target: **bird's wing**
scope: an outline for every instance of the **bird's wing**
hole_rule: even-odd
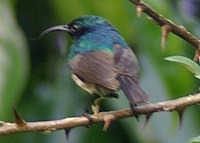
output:
[[[128,76],[132,78],[137,84],[138,82],[139,74],[139,70],[138,61],[135,55],[131,49],[127,47],[128,48],[122,48],[120,45],[116,44],[114,46],[115,50],[114,59],[114,64],[117,69],[119,73],[123,75],[123,74]]]
[[[110,90],[115,91],[119,88],[119,83],[116,78],[117,74],[115,71],[116,71],[113,65],[114,63],[113,59],[113,54],[107,51],[103,50],[101,51],[94,51],[84,54],[78,54],[69,62],[69,66],[73,74],[74,74],[80,78],[83,82],[99,85]]]
[[[137,58],[136,57],[130,48],[123,48],[119,45],[114,45],[115,49],[114,60],[115,66],[119,74],[117,78],[120,83],[120,87],[129,100],[130,104],[135,106],[139,104],[147,103],[148,99],[147,95],[146,94],[140,87],[138,84],[138,70],[139,70]]]

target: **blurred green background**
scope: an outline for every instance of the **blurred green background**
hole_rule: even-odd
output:
[[[66,34],[60,33],[51,34],[40,40],[34,40],[42,31],[52,26],[60,24],[65,24],[82,15],[90,14],[102,16],[109,20],[120,32],[135,52],[139,59],[141,67],[141,85],[148,94],[152,102],[161,101],[181,97],[198,91],[198,82],[191,73],[184,68],[176,64],[163,60],[166,56],[180,55],[193,58],[194,52],[191,45],[170,33],[167,43],[165,53],[161,52],[160,47],[161,32],[159,27],[147,19],[145,13],[139,19],[136,15],[135,8],[128,0],[42,0],[0,0],[0,120],[12,122],[14,121],[12,110],[13,106],[23,118],[28,121],[50,120],[73,116],[80,116],[85,109],[90,98],[87,93],[78,87],[71,79],[69,70],[67,68],[67,55],[69,51],[69,45],[73,42]],[[199,135],[200,129],[200,115],[198,106],[191,106],[185,111],[182,128],[178,128],[178,117],[176,112],[170,113],[155,113],[149,123],[147,128],[143,129],[144,119],[142,116],[139,122],[132,118],[123,119],[113,123],[106,133],[102,131],[102,124],[94,125],[89,128],[81,127],[77,127],[70,132],[69,143],[100,143],[104,142],[109,143],[119,143],[123,142],[130,143],[181,143],[188,142],[191,138]],[[175,1],[171,0],[159,1],[155,0],[147,1],[146,2],[163,15],[177,23],[186,27],[195,35],[200,37],[200,28],[199,19],[200,13],[199,9],[200,4],[198,0],[189,0]],[[31,133],[21,133],[3,136],[0,136],[0,143],[52,143],[56,142],[63,143],[67,142],[65,136],[64,131],[57,131],[50,134],[46,134],[37,132]],[[113,110],[130,107],[127,100],[122,94],[119,99],[110,99],[104,102],[102,110]]]

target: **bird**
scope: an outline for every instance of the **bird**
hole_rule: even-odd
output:
[[[118,31],[112,24],[102,17],[93,15],[85,15],[77,18],[73,20],[67,25],[62,25],[54,26],[48,29],[41,33],[39,37],[43,37],[51,32],[60,31],[64,32],[70,35],[73,40],[68,57],[68,66],[72,74],[72,78],[76,83],[79,86],[90,94],[99,96],[97,97],[92,106],[92,110],[95,115],[99,114],[101,100],[110,97],[114,97],[118,96],[117,91],[122,90],[124,94],[127,98],[130,104],[131,109],[134,111],[135,107],[142,104],[147,104],[149,100],[147,95],[139,85],[139,66],[137,58],[134,53],[125,40]]]

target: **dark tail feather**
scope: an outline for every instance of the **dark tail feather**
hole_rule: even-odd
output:
[[[120,83],[120,87],[124,93],[127,97],[131,105],[138,106],[136,105],[148,103],[148,96],[146,94],[136,82],[130,77],[126,75],[120,75],[118,78],[118,79]]]

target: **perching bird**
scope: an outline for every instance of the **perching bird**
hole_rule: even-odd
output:
[[[148,102],[148,99],[144,91],[139,87],[138,82],[138,62],[136,57],[133,52],[128,46],[126,42],[116,29],[108,21],[101,17],[90,15],[86,16],[82,16],[74,20],[67,25],[63,25],[57,26],[50,28],[43,32],[40,36],[44,36],[50,32],[57,31],[63,31],[69,34],[74,40],[74,42],[71,46],[68,61],[69,68],[72,73],[72,77],[79,86],[91,94],[99,95],[99,97],[108,97],[111,95],[115,95],[116,92],[121,89],[128,99],[133,110],[138,104],[144,104]],[[99,105],[99,99],[95,100],[94,105],[93,112],[98,115]]]

